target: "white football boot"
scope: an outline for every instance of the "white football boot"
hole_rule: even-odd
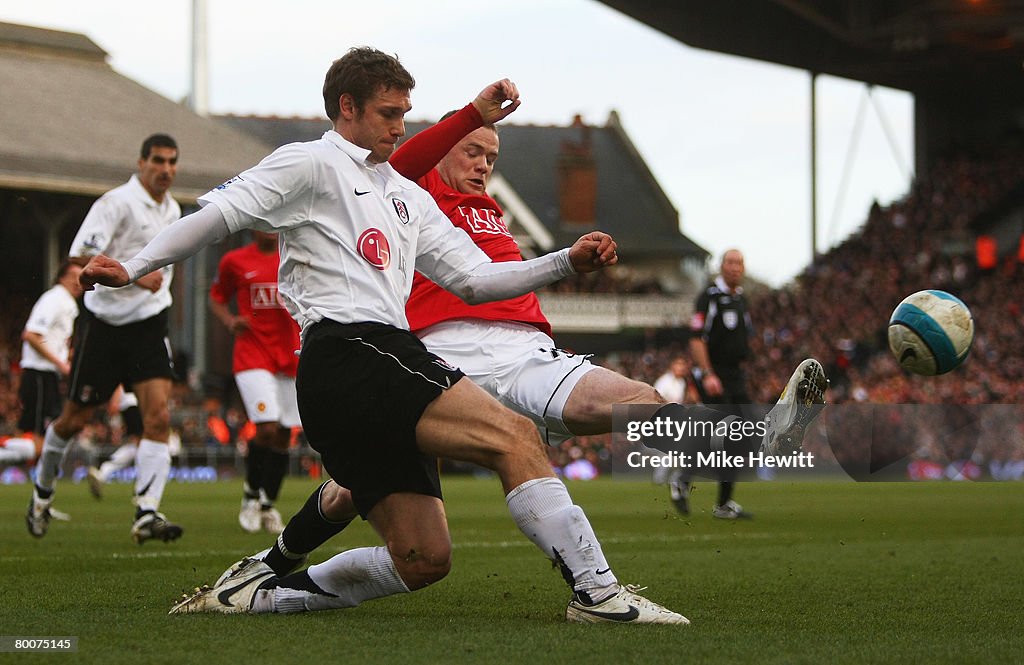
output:
[[[566,621],[577,623],[618,623],[641,624],[666,624],[687,625],[691,622],[685,617],[649,600],[637,593],[647,588],[633,585],[620,585],[617,592],[599,603],[588,605],[581,601],[575,594],[566,609]]]
[[[824,394],[829,382],[820,363],[813,359],[806,359],[800,363],[789,380],[778,401],[765,417],[766,429],[760,448],[760,452],[767,455],[783,455],[795,453],[800,450],[806,428],[822,409],[825,404]]]
[[[275,577],[273,570],[264,562],[254,559],[245,559],[241,568],[222,582],[212,588],[206,587],[197,588],[193,594],[185,597],[171,608],[168,614],[209,613],[239,614],[252,612],[261,585]]]

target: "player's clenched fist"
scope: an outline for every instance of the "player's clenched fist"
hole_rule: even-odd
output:
[[[617,263],[616,244],[610,235],[602,232],[594,231],[583,236],[574,243],[569,252],[569,257],[575,270],[580,273],[595,271]]]
[[[79,280],[85,290],[93,290],[96,284],[112,287],[120,287],[129,284],[129,275],[120,262],[103,255],[98,255],[91,258],[86,266],[80,274]]]

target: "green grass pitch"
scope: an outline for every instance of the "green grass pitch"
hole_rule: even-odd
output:
[[[417,593],[370,602],[354,609],[296,615],[229,616],[217,615],[166,616],[178,595],[214,578],[234,560],[271,544],[269,536],[243,534],[236,523],[240,483],[170,485],[162,509],[187,529],[180,542],[134,545],[130,540],[129,486],[113,484],[102,502],[91,499],[84,484],[61,483],[55,506],[72,514],[72,522],[54,522],[46,539],[31,539],[23,523],[29,486],[0,486],[0,636],[79,636],[78,654],[24,655],[0,654],[0,662],[217,663],[593,663],[1009,663],[1024,660],[1024,484],[751,483],[738,486],[737,498],[756,515],[755,520],[732,523],[710,519],[715,485],[703,482],[693,496],[694,514],[683,520],[674,514],[664,488],[641,482],[570,482],[571,493],[588,514],[621,581],[649,586],[646,595],[690,617],[691,627],[573,625],[562,623],[568,595],[560,576],[511,523],[496,480],[447,477],[445,486],[455,563],[447,580]],[[348,547],[378,544],[371,529],[359,522],[318,552],[314,562]],[[288,479],[280,504],[287,518],[313,489],[311,482]]]

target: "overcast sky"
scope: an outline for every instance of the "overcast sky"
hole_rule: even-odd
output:
[[[717,256],[733,245],[745,251],[749,273],[778,286],[799,272],[810,260],[809,73],[690,48],[592,0],[520,0],[502,3],[485,0],[393,0],[387,3],[316,0],[207,0],[211,111],[217,113],[323,116],[320,88],[328,65],[353,45],[370,45],[398,55],[417,80],[410,120],[433,120],[447,110],[466,103],[487,84],[506,75],[519,85],[524,104],[510,119],[517,123],[566,125],[578,113],[590,124],[603,125],[613,109],[680,214],[682,231]],[[863,84],[822,76],[818,82],[818,249],[840,241],[862,223],[872,199],[885,204],[906,194],[912,167],[912,96],[902,92],[877,88],[870,103]],[[110,63],[118,71],[177,101],[187,96],[190,83],[191,0],[157,3],[114,0],[0,0],[0,20],[84,33],[110,54]]]

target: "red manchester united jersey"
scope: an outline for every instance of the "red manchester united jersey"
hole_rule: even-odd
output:
[[[295,376],[298,362],[295,352],[300,346],[298,326],[277,298],[279,255],[276,250],[272,253],[261,253],[253,243],[227,253],[221,258],[217,276],[211,288],[210,297],[217,302],[227,304],[235,297],[238,313],[249,321],[249,330],[235,337],[233,357],[233,373],[254,369],[264,369],[276,374]]]
[[[463,134],[482,124],[478,115],[470,104],[447,121],[423,131],[404,145],[391,159],[392,165],[403,175],[414,177],[422,173],[423,157],[429,157],[430,170],[416,182],[431,195],[452,223],[466,232],[475,243],[494,261],[522,261],[522,256],[518,246],[505,224],[501,208],[492,197],[484,195],[464,194],[447,185],[433,166]],[[475,305],[468,304],[417,272],[405,311],[411,328],[414,332],[443,321],[460,318],[473,318],[501,321],[515,321],[531,324],[551,336],[551,327],[541,310],[537,297],[532,293],[506,300]],[[452,130],[453,124],[462,121],[465,129]]]

